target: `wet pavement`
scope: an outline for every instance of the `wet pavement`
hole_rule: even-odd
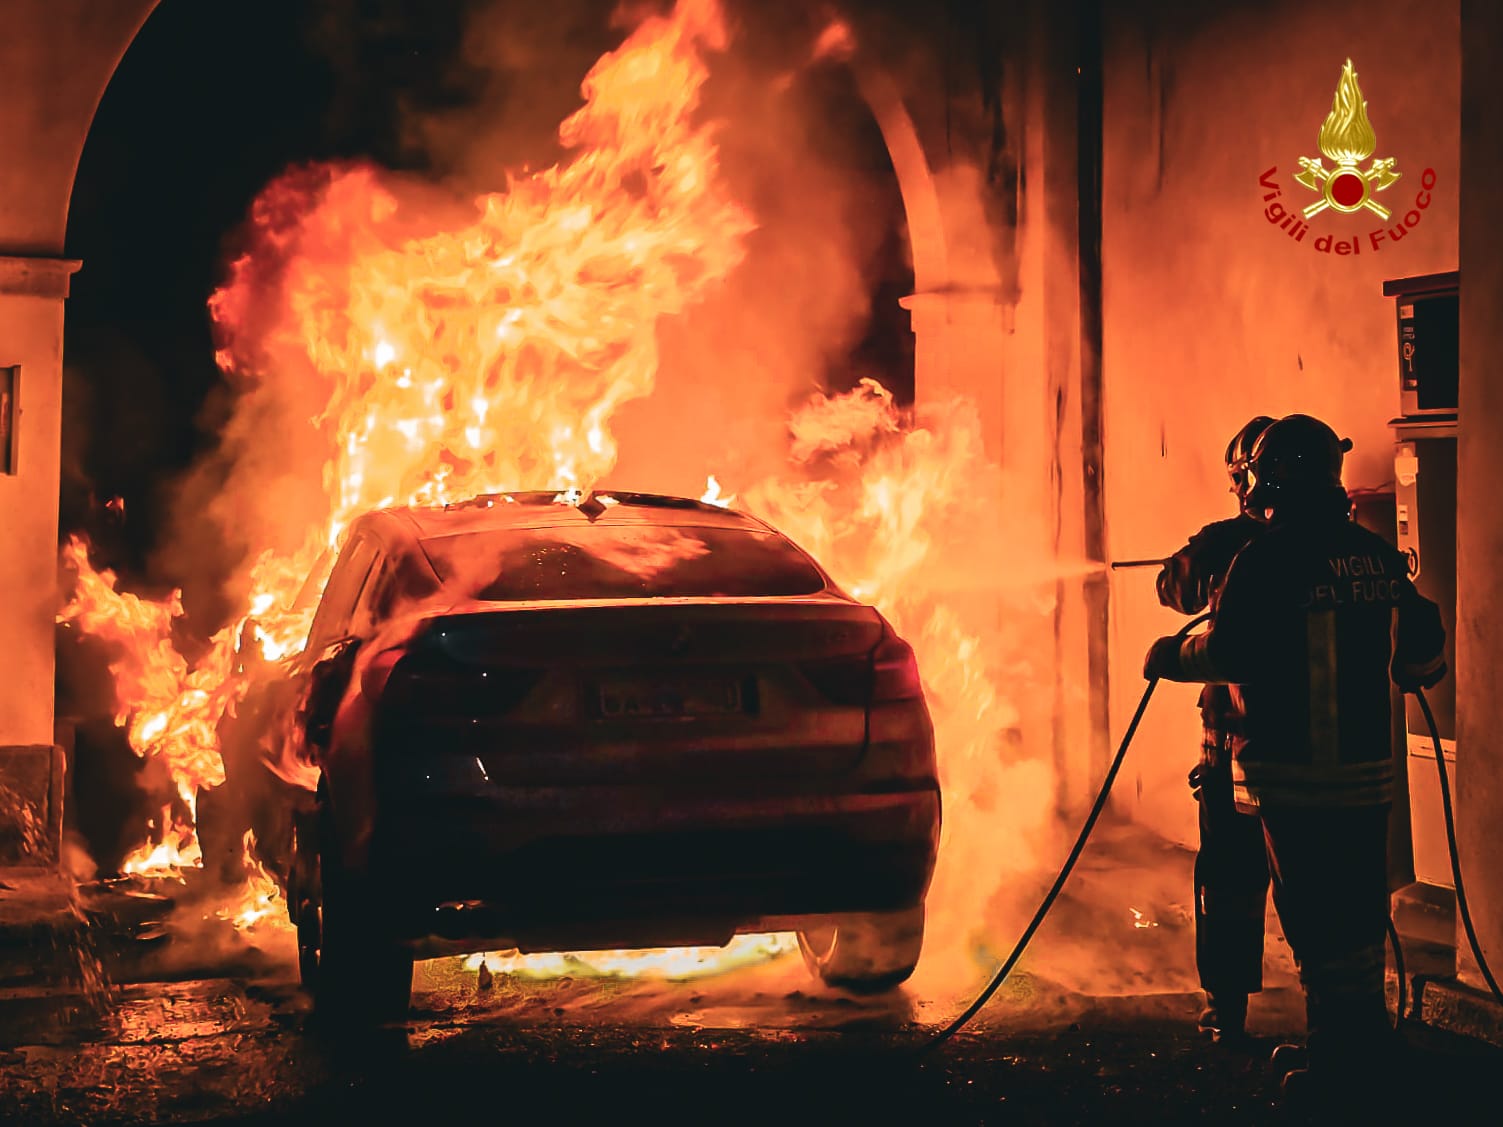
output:
[[[1200,1043],[1192,1031],[1199,996],[1182,992],[1093,997],[1062,987],[1031,968],[1015,976],[973,1026],[929,1054],[918,1050],[960,1006],[904,994],[860,1001],[811,986],[795,954],[721,976],[682,983],[567,976],[535,981],[497,974],[488,985],[459,958],[418,964],[412,1018],[403,1025],[360,1034],[321,1028],[294,981],[289,936],[275,932],[228,961],[258,967],[233,976],[128,984],[97,1000],[36,985],[0,991],[0,1121],[19,1124],[440,1122],[460,1114],[499,1121],[820,1122],[925,1123],[1256,1123],[1325,1121],[1282,1109],[1266,1050],[1298,1029],[1298,992],[1281,985],[1256,999],[1251,1019],[1259,1054],[1241,1054]],[[1497,1121],[1473,1112],[1503,1074],[1503,1051],[1416,1026],[1407,1033],[1416,1057],[1408,1075],[1372,1078],[1396,1113],[1403,1097],[1459,1123]]]
[[[725,973],[683,981],[617,976],[575,959],[533,976],[479,973],[475,961],[456,957],[417,964],[411,1018],[402,1025],[363,1033],[321,1027],[297,984],[292,936],[278,911],[242,932],[215,905],[172,881],[142,888],[127,881],[93,889],[76,912],[78,949],[25,968],[32,933],[12,929],[0,973],[0,1124],[288,1123],[601,1122],[964,1124],[1293,1123],[1344,1121],[1341,1116],[1290,1111],[1266,1058],[1273,1045],[1302,1035],[1302,1001],[1276,918],[1269,914],[1264,989],[1250,1008],[1254,1052],[1233,1052],[1197,1039],[1192,920],[1184,898],[1191,855],[1172,846],[1106,836],[1084,862],[1012,978],[970,1027],[929,1053],[922,1049],[982,986],[1020,928],[1009,923],[992,943],[946,962],[929,954],[905,991],[878,999],[855,999],[814,985],[795,951]],[[1411,1021],[1404,1031],[1412,1056],[1404,1070],[1374,1071],[1367,1093],[1381,1106],[1357,1122],[1396,1123],[1425,1116],[1456,1124],[1497,1122],[1503,1050]],[[1020,885],[1015,896],[1026,920],[1041,890]],[[935,974],[964,965],[963,982]],[[60,983],[57,966],[79,968]]]

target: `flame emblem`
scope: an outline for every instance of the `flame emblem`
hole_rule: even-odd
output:
[[[1319,148],[1324,157],[1334,163],[1335,168],[1326,168],[1320,158],[1299,157],[1301,171],[1293,177],[1300,185],[1321,193],[1322,198],[1304,208],[1303,213],[1307,220],[1328,207],[1343,213],[1351,213],[1366,208],[1386,220],[1391,212],[1371,197],[1374,192],[1384,190],[1400,179],[1402,174],[1394,170],[1395,158],[1374,159],[1364,172],[1358,166],[1376,150],[1376,136],[1367,115],[1367,104],[1361,93],[1352,61],[1347,58],[1338,83],[1331,110],[1323,122],[1319,135]]]

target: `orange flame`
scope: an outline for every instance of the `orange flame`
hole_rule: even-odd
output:
[[[214,318],[226,341],[219,363],[244,377],[276,370],[303,373],[317,389],[319,447],[334,456],[321,467],[328,501],[291,557],[265,555],[252,571],[252,605],[270,658],[297,651],[306,635],[315,599],[293,600],[310,573],[319,587],[348,521],[366,510],[397,504],[435,504],[479,493],[525,488],[590,487],[615,463],[616,448],[608,424],[617,407],[650,392],[657,363],[655,321],[681,311],[740,263],[752,221],[717,180],[718,154],[711,130],[691,121],[707,71],[700,51],[724,45],[717,5],[696,0],[643,24],[618,50],[601,58],[583,82],[586,105],[563,123],[558,134],[575,158],[473,201],[464,224],[432,229],[404,213],[399,191],[371,167],[296,172],[268,188],[254,216],[262,239],[232,266],[230,281],[210,299]]]
[[[266,393],[292,423],[311,414],[322,465],[300,467],[323,482],[324,494],[290,551],[264,550],[250,568],[245,618],[217,634],[208,657],[191,671],[171,643],[171,624],[182,612],[178,593],[159,605],[114,591],[114,576],[95,574],[79,541],[64,553],[80,580],[60,618],[122,644],[114,671],[122,721],[138,753],[164,757],[185,796],[224,780],[214,728],[238,697],[236,644],[247,636],[269,660],[299,652],[336,550],[352,518],[374,507],[439,503],[479,493],[528,488],[590,489],[616,461],[609,423],[617,407],[650,393],[658,361],[655,322],[682,311],[739,264],[753,222],[720,182],[714,132],[692,120],[707,73],[702,52],[725,46],[720,10],[714,0],[683,0],[668,17],[648,19],[583,80],[584,106],[562,124],[558,135],[573,159],[472,201],[462,222],[439,224],[408,214],[397,183],[368,165],[295,169],[269,185],[252,207],[252,242],[209,303],[221,340],[215,361],[253,394]],[[221,916],[245,928],[267,917],[275,890],[245,838],[246,890]],[[143,847],[136,871],[170,875],[191,860],[167,840]],[[317,770],[279,756],[270,765],[278,776],[312,788]],[[622,953],[613,965],[649,968],[675,957]],[[721,957],[688,953],[682,959],[719,964]],[[728,957],[744,959],[742,939]]]
[[[729,507],[735,503],[736,498],[732,496],[722,496],[721,487],[716,475],[708,475],[706,489],[700,498],[703,503],[713,504],[723,507]]]
[[[121,866],[121,873],[149,878],[167,878],[181,880],[183,871],[201,866],[202,860],[193,825],[175,818],[171,806],[163,809],[159,825],[161,836],[159,841],[150,838],[125,858]]]
[[[267,660],[299,652],[341,536],[354,515],[388,505],[441,503],[475,493],[537,487],[589,488],[615,461],[609,418],[621,404],[650,393],[657,362],[654,322],[684,309],[741,262],[752,220],[720,184],[714,131],[691,120],[708,72],[702,54],[725,45],[720,10],[711,0],[685,0],[667,17],[649,19],[592,69],[583,82],[586,104],[559,127],[572,159],[472,201],[463,223],[438,227],[406,213],[397,186],[371,166],[323,167],[291,171],[266,188],[252,209],[253,242],[209,304],[223,341],[215,359],[250,387],[306,382],[323,467],[307,467],[325,486],[321,503],[293,551],[264,551],[251,566],[245,619],[219,632],[207,657],[191,670],[172,644],[172,622],[183,613],[178,592],[159,604],[114,591],[114,576],[92,571],[83,544],[72,540],[63,554],[79,581],[59,619],[121,644],[122,656],[113,664],[120,716],[139,755],[163,757],[185,794],[223,782],[215,726],[239,694],[235,650],[244,625]],[[306,784],[314,777],[306,765],[278,763],[278,773]]]
[[[1003,691],[1008,678],[1026,686],[1031,674],[1020,642],[1052,606],[1052,575],[999,576],[998,562],[1009,557],[1004,545],[987,543],[977,515],[1006,493],[999,469],[986,459],[980,419],[972,405],[958,400],[905,413],[882,385],[868,378],[844,396],[815,395],[789,420],[790,464],[803,470],[746,490],[745,506],[786,532],[813,554],[852,595],[874,604],[915,649],[936,733],[944,811],[940,856],[929,896],[924,968],[935,968],[929,984],[945,990],[971,985],[973,948],[987,933],[988,906],[1010,878],[1032,871],[1036,859],[1028,846],[1048,829],[1051,770],[1024,742],[1016,701],[1025,690]]]
[[[243,860],[245,879],[237,895],[216,910],[215,917],[231,922],[237,930],[248,930],[263,926],[284,929],[291,927],[286,914],[280,888],[263,866],[255,853],[256,839],[253,831],[247,830],[243,837]]]
[[[656,978],[668,981],[683,981],[720,974],[793,952],[797,946],[794,936],[781,934],[738,935],[726,947],[604,951],[524,955],[514,951],[494,952],[469,956],[464,963],[465,969],[478,972],[482,966],[490,973],[526,979],[549,979],[563,976],[599,978]]]
[[[89,563],[85,544],[78,537],[70,537],[62,552],[64,565],[75,574],[74,593],[57,619],[115,644],[116,654],[110,665],[116,691],[116,722],[127,727],[129,742],[140,756],[163,758],[186,803],[200,788],[217,786],[225,777],[213,727],[235,691],[229,680],[228,654],[214,653],[192,671],[173,643],[173,622],[183,614],[180,591],[174,591],[164,602],[152,602],[115,589],[116,577],[111,571],[96,572]]]

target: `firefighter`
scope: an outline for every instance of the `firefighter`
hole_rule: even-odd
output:
[[[1299,969],[1307,1010],[1307,1059],[1284,1076],[1285,1093],[1359,1100],[1400,1050],[1386,1013],[1384,939],[1388,915],[1387,822],[1393,794],[1390,677],[1405,691],[1432,687],[1445,676],[1444,631],[1437,606],[1415,591],[1402,555],[1379,536],[1354,524],[1340,472],[1348,443],[1315,418],[1292,414],[1267,428],[1251,452],[1248,509],[1268,525],[1235,559],[1220,590],[1214,620],[1202,634],[1157,640],[1145,660],[1145,676],[1229,685],[1234,790],[1238,809],[1257,812],[1263,827],[1277,910]]]
[[[1231,701],[1227,685],[1206,684],[1199,695],[1203,732],[1200,759],[1188,777],[1198,807],[1199,843],[1194,872],[1194,909],[1197,972],[1207,1000],[1198,1023],[1200,1033],[1213,1042],[1243,1048],[1249,994],[1261,991],[1265,916],[1269,874],[1261,823],[1256,816],[1240,812],[1234,804],[1229,746]],[[1275,420],[1257,415],[1236,432],[1226,448],[1225,463],[1240,510],[1238,516],[1207,524],[1165,563],[1155,582],[1160,603],[1185,615],[1198,615],[1208,608],[1235,557],[1263,528],[1247,511],[1248,465],[1253,443]]]

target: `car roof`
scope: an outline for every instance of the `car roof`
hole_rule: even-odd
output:
[[[611,525],[654,525],[672,527],[711,527],[760,532],[774,531],[754,516],[702,501],[667,495],[601,490],[589,494],[536,491],[487,494],[443,506],[382,509],[380,514],[394,519],[419,541],[469,533],[590,524]]]

